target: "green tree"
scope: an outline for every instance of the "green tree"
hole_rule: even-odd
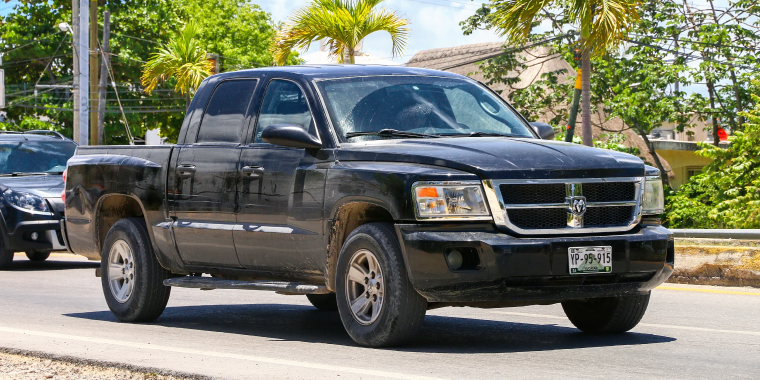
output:
[[[493,27],[513,45],[522,45],[530,36],[534,28],[549,15],[551,10],[562,10],[564,20],[580,29],[580,40],[578,44],[582,52],[583,85],[582,106],[582,135],[584,145],[592,146],[591,123],[591,86],[590,81],[592,56],[602,56],[609,50],[618,47],[626,38],[629,31],[635,26],[639,19],[639,2],[629,0],[491,0],[490,9],[485,16],[486,23]]]
[[[741,130],[735,132],[731,139],[731,144],[725,149],[700,142],[701,149],[697,154],[714,160],[703,171],[681,187],[678,192],[668,198],[667,217],[670,227],[683,228],[760,228],[760,96],[753,95],[754,107],[751,111],[740,114],[746,121]]]
[[[220,54],[220,71],[228,71],[273,65],[271,46],[275,36],[277,28],[269,13],[265,12],[257,5],[244,0],[188,0],[183,3],[185,12],[189,15],[194,15],[193,19],[200,27],[198,38],[201,42],[201,46],[210,53]],[[298,64],[297,52],[290,55],[287,64]]]
[[[212,74],[213,64],[207,58],[207,52],[201,48],[198,40],[199,28],[195,22],[191,21],[184,26],[182,30],[157,52],[152,55],[150,60],[144,66],[144,70],[141,80],[145,93],[150,94],[161,83],[165,82],[171,78],[175,79],[174,84],[174,90],[185,96],[186,108],[189,107],[192,93],[196,90],[203,80]]]
[[[365,37],[375,32],[384,31],[390,35],[392,42],[392,53],[394,57],[402,54],[407,42],[409,33],[408,20],[401,18],[396,13],[376,8],[384,0],[313,0],[310,4],[295,11],[289,21],[277,35],[273,48],[275,62],[284,65],[293,49],[306,50],[313,42],[326,39],[332,55],[336,56],[339,62],[355,63],[356,48]]]
[[[184,116],[185,99],[173,90],[174,80],[169,80],[164,88],[158,88],[149,95],[144,92],[140,81],[144,64],[156,50],[167,43],[172,35],[189,19],[196,19],[203,28],[198,38],[201,48],[221,55],[221,71],[226,71],[259,66],[273,62],[270,47],[277,28],[268,15],[255,5],[239,0],[100,0],[100,14],[106,9],[111,11],[111,34],[110,43],[112,72],[118,85],[116,91],[109,85],[106,104],[105,144],[123,144],[128,142],[116,96],[118,92],[132,135],[142,137],[148,128],[157,128],[168,141],[175,142]],[[48,119],[67,136],[71,136],[73,120],[71,94],[68,89],[41,89],[35,94],[34,85],[39,78],[41,84],[71,84],[73,54],[71,37],[59,31],[56,25],[61,22],[71,23],[71,0],[22,0],[2,20],[0,27],[0,51],[6,52],[18,48],[3,56],[3,65],[6,75],[8,121],[19,125],[24,117]],[[289,62],[298,63],[297,59],[293,54]]]

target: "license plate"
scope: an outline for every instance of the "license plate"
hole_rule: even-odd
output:
[[[611,273],[611,266],[612,262],[611,257],[612,250],[611,246],[598,246],[594,247],[571,247],[568,249],[569,269],[569,274],[609,273]]]

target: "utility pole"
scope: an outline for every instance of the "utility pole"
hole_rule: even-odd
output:
[[[99,144],[103,144],[104,140],[104,127],[105,111],[107,92],[107,84],[109,60],[110,19],[110,11],[105,10],[103,14],[104,20],[104,25],[101,54],[102,56],[99,89],[99,94],[97,130],[98,142]]]
[[[89,39],[91,47],[89,57],[89,93],[91,97],[89,112],[90,119],[89,124],[90,145],[100,145],[103,143],[98,140],[98,114],[92,111],[99,109],[98,78],[98,73],[99,69],[98,60],[97,38],[98,24],[98,0],[90,0],[89,19],[90,23],[89,28]]]
[[[80,143],[80,135],[79,130],[80,126],[79,117],[80,102],[79,95],[79,53],[80,49],[79,42],[79,0],[72,0],[72,19],[71,28],[73,43],[73,63],[72,67],[73,71],[72,96],[73,102],[73,138],[75,142]]]
[[[79,68],[79,98],[80,102],[79,106],[79,145],[88,145],[89,141],[89,128],[88,128],[90,104],[89,103],[89,87],[90,83],[89,60],[90,41],[88,36],[89,32],[90,4],[90,0],[80,0],[79,9]]]

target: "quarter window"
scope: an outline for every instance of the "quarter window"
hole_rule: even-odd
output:
[[[304,130],[314,134],[314,126],[305,95],[301,90],[299,86],[292,82],[283,80],[272,80],[267,89],[262,105],[259,117],[257,123],[255,143],[262,143],[261,136],[264,129],[269,126],[275,124],[293,124],[301,126]]]
[[[245,116],[256,82],[255,80],[235,80],[223,82],[217,86],[205,110],[198,135],[197,142],[202,143],[214,142],[221,143],[240,143]]]

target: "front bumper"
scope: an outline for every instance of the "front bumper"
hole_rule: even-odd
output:
[[[59,199],[47,199],[51,210],[51,214],[37,214],[27,213],[8,206],[3,207],[3,221],[2,225],[3,233],[3,244],[7,250],[18,252],[40,251],[44,252],[63,251],[67,250],[64,238],[61,232],[61,221],[63,217],[63,206]],[[32,239],[33,233],[37,234],[37,239]]]
[[[467,303],[512,301],[527,304],[553,303],[565,300],[643,294],[664,282],[673,273],[674,251],[672,233],[660,226],[643,226],[624,234],[597,236],[558,236],[519,238],[505,234],[486,224],[474,225],[398,224],[396,228],[410,279],[416,290],[430,302]],[[608,274],[569,275],[568,248],[582,246],[612,246],[612,272]],[[444,255],[452,249],[477,253],[477,264],[463,270],[452,271]]]

